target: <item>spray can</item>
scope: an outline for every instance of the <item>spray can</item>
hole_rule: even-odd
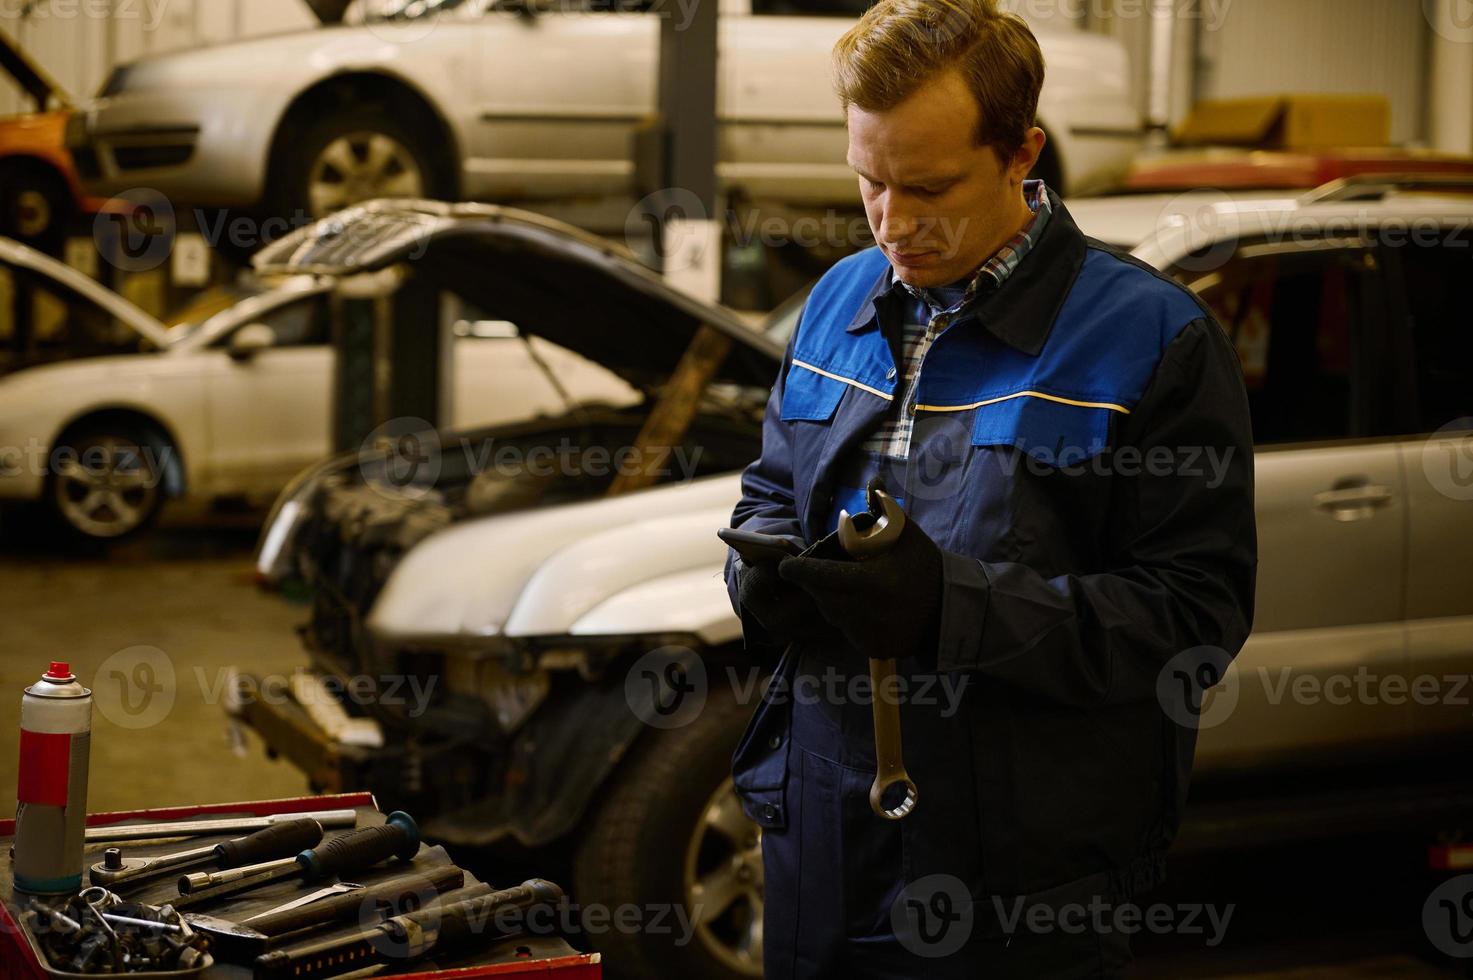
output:
[[[81,686],[65,662],[52,662],[47,673],[26,690],[22,699],[17,820],[13,866],[16,889],[37,894],[62,894],[80,891],[83,866],[92,702],[91,691]]]

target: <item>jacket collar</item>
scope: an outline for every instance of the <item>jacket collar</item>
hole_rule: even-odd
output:
[[[1024,353],[1037,357],[1042,349],[1084,261],[1088,244],[1054,190],[1046,189],[1053,213],[1039,238],[999,288],[981,297],[960,319],[965,320],[982,315],[983,326],[1002,341]],[[887,262],[878,280],[871,287],[846,330],[853,335],[876,327],[881,312],[892,316],[896,298],[909,298],[902,287],[892,282],[891,267]]]

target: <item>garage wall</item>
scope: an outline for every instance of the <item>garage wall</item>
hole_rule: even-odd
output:
[[[14,0],[0,5],[0,27],[15,40],[77,100],[95,94],[114,64],[144,55],[261,34],[313,26],[316,22],[302,0],[38,0],[28,18],[17,16],[22,4]],[[20,111],[29,107],[12,85],[0,86],[0,113]]]
[[[1428,26],[1419,0],[1233,0],[1219,30],[1202,30],[1199,36],[1199,91],[1204,98],[1228,97],[1287,92],[1380,93],[1389,98],[1392,108],[1392,141],[1401,143],[1425,137],[1425,92]]]

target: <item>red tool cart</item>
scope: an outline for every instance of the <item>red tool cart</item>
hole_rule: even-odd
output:
[[[435,954],[414,963],[380,969],[372,975],[429,980],[470,980],[474,978],[525,976],[554,976],[571,980],[596,980],[602,976],[598,954],[579,954],[557,935],[519,935],[485,941],[469,952],[461,951],[448,960]],[[330,810],[358,809],[361,823],[384,822],[370,793],[352,793],[282,800],[90,814],[86,823],[89,829],[136,823],[156,823],[229,817],[260,817]],[[44,980],[79,975],[52,970],[21,925],[21,906],[14,895],[9,861],[0,864],[0,976],[8,980]],[[251,975],[251,967],[218,960],[198,974],[201,980],[247,980]],[[0,846],[8,853],[15,831],[15,820],[0,820]],[[179,850],[179,841],[155,845],[151,842],[137,849],[143,855]],[[416,865],[423,859],[449,862],[441,849],[421,847]],[[226,917],[254,912],[255,908],[210,908],[210,914]],[[87,864],[100,860],[107,843],[88,843]],[[505,887],[514,883],[497,881],[495,887]]]

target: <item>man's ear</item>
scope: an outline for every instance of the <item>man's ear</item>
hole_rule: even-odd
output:
[[[1046,134],[1040,127],[1031,127],[1024,135],[1023,140],[1007,166],[1009,183],[1020,186],[1036,165],[1046,141]]]

